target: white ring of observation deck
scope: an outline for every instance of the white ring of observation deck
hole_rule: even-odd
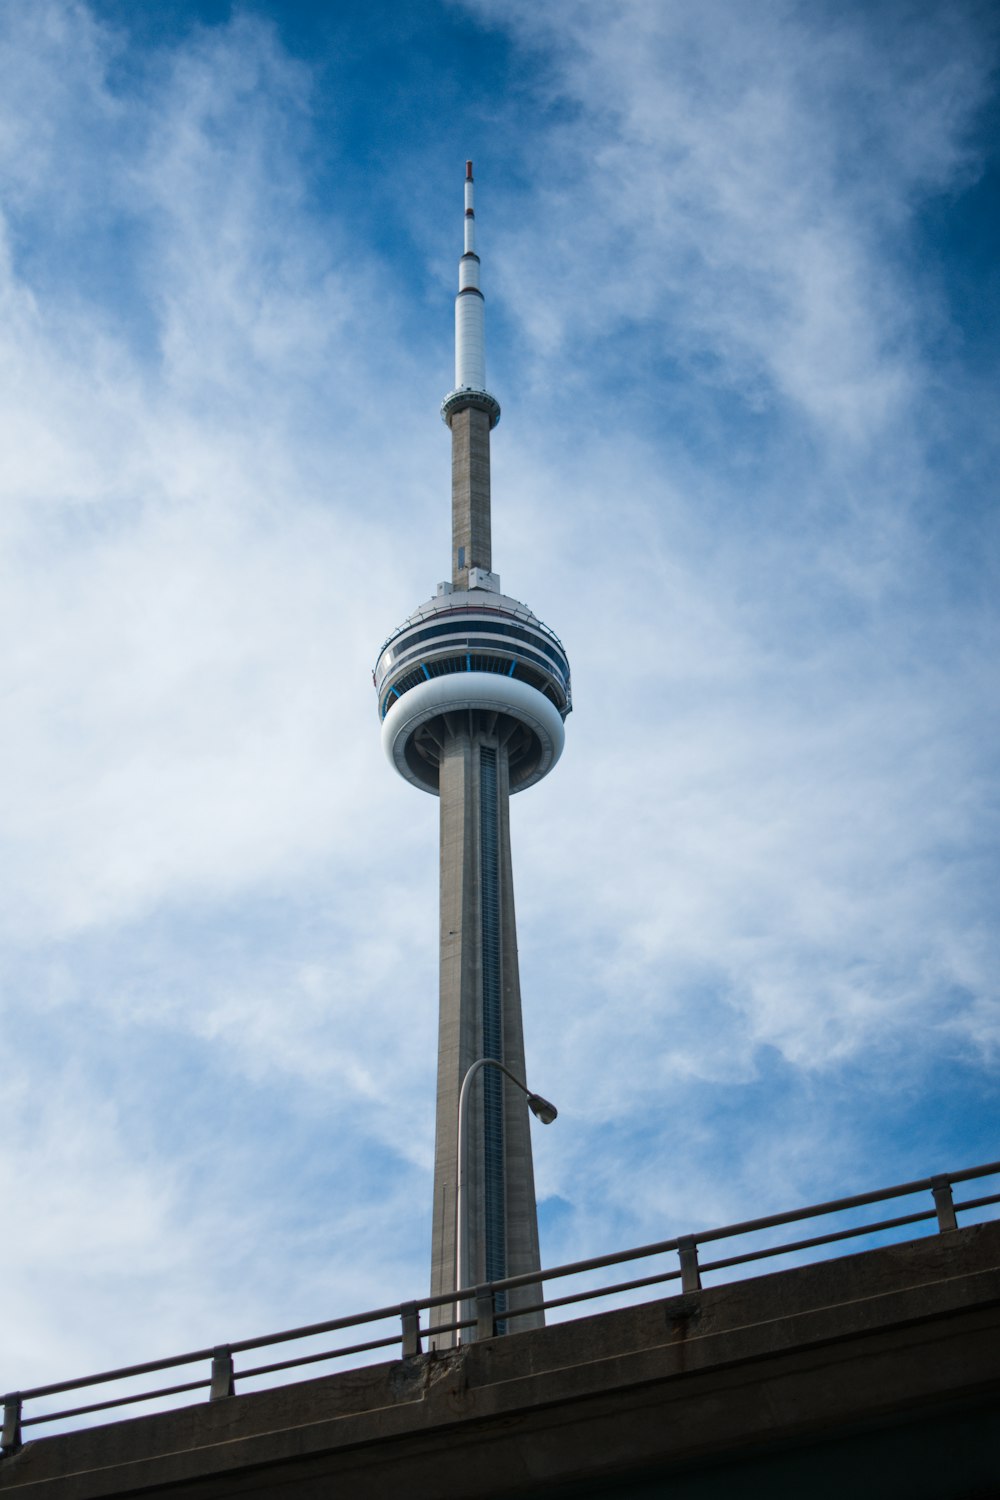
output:
[[[513,793],[542,780],[560,758],[566,740],[563,720],[556,706],[542,693],[530,685],[507,676],[486,672],[467,671],[436,677],[415,686],[395,701],[386,714],[382,726],[382,745],[388,759],[401,776],[415,786],[437,795],[437,787],[414,769],[407,755],[407,748],[415,732],[423,725],[443,714],[474,710],[497,713],[513,719],[531,732],[538,744],[538,756],[530,774],[510,787]]]

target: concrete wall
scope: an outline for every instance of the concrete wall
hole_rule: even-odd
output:
[[[22,1493],[45,1500],[152,1494],[167,1488],[184,1497],[275,1496],[375,1500],[399,1494],[418,1500],[512,1496],[809,1497],[848,1493],[851,1500],[1000,1495],[1000,1225],[992,1223],[464,1347],[31,1443],[0,1466],[0,1495]]]

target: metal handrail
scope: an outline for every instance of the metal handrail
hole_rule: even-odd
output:
[[[1000,1192],[956,1203],[951,1190],[955,1184],[1000,1174],[1000,1161],[987,1164],[757,1218],[496,1281],[462,1293],[476,1308],[476,1317],[421,1327],[420,1314],[443,1307],[454,1308],[459,1296],[455,1291],[150,1361],[11,1393],[3,1398],[2,1453],[14,1453],[21,1445],[23,1427],[63,1420],[207,1388],[212,1400],[233,1394],[235,1378],[246,1379],[385,1348],[399,1347],[404,1358],[421,1353],[423,1337],[439,1338],[474,1327],[479,1338],[495,1334],[496,1294],[560,1279],[676,1251],[680,1266],[636,1279],[541,1300],[529,1306],[506,1310],[507,1318],[578,1304],[680,1279],[682,1293],[699,1292],[703,1274],[936,1219],[939,1233],[957,1229],[957,1214],[1000,1203]],[[933,1207],[891,1218],[699,1263],[697,1246],[928,1191],[933,1194]],[[211,1360],[211,1377],[29,1417],[22,1416],[24,1402]],[[401,1319],[401,1333],[236,1371],[233,1366],[233,1355],[391,1319]]]
[[[517,610],[512,611],[495,606],[477,603],[473,604],[452,605],[429,611],[426,617],[420,614],[419,609],[385,638],[376,655],[376,665],[385,650],[397,637],[425,619],[440,619],[450,614],[468,613],[483,614],[496,614],[508,617],[521,618]],[[529,619],[524,622],[529,624],[551,639],[565,655],[566,647],[555,631],[536,617],[527,605],[518,601],[514,601]]]

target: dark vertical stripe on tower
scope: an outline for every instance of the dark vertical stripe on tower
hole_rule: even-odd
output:
[[[500,950],[500,894],[498,772],[496,748],[482,746],[480,752],[481,890],[482,936],[482,1019],[483,1055],[503,1062],[503,1029]],[[504,1166],[503,1074],[497,1069],[487,1068],[483,1070],[484,1106],[484,1155],[486,1279],[491,1282],[506,1277],[506,1216]],[[498,1297],[498,1313],[505,1309],[506,1297]]]

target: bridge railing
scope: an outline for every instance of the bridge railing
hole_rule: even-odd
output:
[[[959,1228],[959,1220],[1000,1203],[1000,1191],[955,1200],[954,1187],[1000,1174],[1000,1161],[987,1164],[673,1238],[471,1288],[390,1306],[11,1393],[3,1398],[2,1452],[10,1455],[22,1446],[24,1429],[122,1410],[139,1403],[164,1401],[201,1391],[212,1401],[235,1395],[237,1383],[385,1350],[407,1359],[422,1353],[425,1339],[444,1345],[460,1332],[472,1330],[476,1339],[494,1336],[498,1321],[538,1311],[554,1311],[678,1282],[683,1294],[697,1294],[705,1275],[737,1270],[779,1256],[806,1257],[807,1253],[875,1237],[895,1236],[916,1225],[930,1225],[944,1235]],[[831,1218],[908,1197],[922,1200],[907,1212],[844,1226],[841,1222],[802,1237],[775,1240],[773,1232],[792,1225]],[[367,1336],[275,1360],[236,1364],[237,1357],[299,1342],[352,1333]],[[589,1284],[506,1310],[497,1295],[523,1288],[547,1288],[568,1278],[581,1278]],[[644,1275],[606,1282],[595,1274],[661,1256],[669,1257],[668,1263]],[[26,1403],[49,1403],[53,1397],[90,1392],[114,1384],[119,1390],[106,1398],[72,1403],[56,1410],[25,1408]],[[135,1390],[138,1379],[196,1366],[195,1378]],[[727,1241],[750,1239],[754,1243],[721,1256],[713,1248]]]

